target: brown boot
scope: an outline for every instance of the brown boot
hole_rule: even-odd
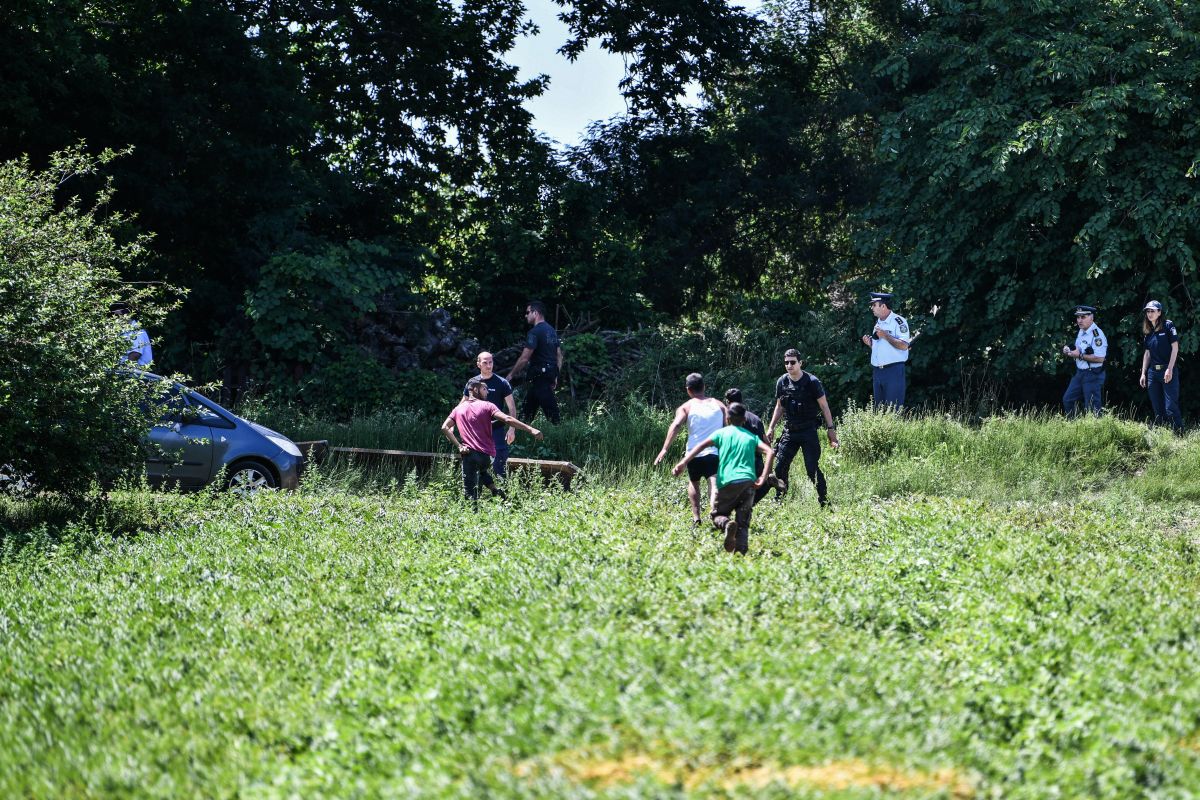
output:
[[[737,531],[738,527],[737,522],[733,519],[728,519],[724,526],[725,537],[724,540],[724,549],[728,552],[734,552],[737,546]]]

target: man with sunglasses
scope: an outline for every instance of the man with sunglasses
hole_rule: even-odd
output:
[[[784,355],[785,374],[778,379],[776,387],[776,403],[768,428],[768,441],[773,439],[776,427],[782,417],[785,421],[784,432],[774,447],[777,457],[775,473],[778,479],[777,499],[787,490],[791,463],[798,452],[802,452],[807,475],[816,488],[821,507],[828,506],[826,479],[819,467],[821,449],[816,427],[823,421],[831,447],[838,448],[839,442],[823,386],[816,376],[803,371],[799,351],[790,348]]]
[[[905,406],[906,384],[906,363],[908,359],[911,336],[907,320],[892,311],[893,294],[873,291],[868,302],[876,321],[872,333],[862,337],[862,341],[871,351],[871,361],[873,377],[873,403],[875,408],[892,408],[899,411]]]
[[[1063,399],[1064,414],[1071,419],[1077,414],[1077,407],[1081,402],[1086,410],[1099,414],[1102,409],[1102,391],[1105,380],[1105,362],[1107,351],[1107,338],[1094,320],[1096,310],[1093,306],[1080,305],[1073,309],[1078,330],[1074,348],[1067,346],[1062,347],[1062,354],[1074,360],[1075,370]]]

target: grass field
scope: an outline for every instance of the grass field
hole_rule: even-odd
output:
[[[592,450],[591,469],[570,496],[520,485],[505,504],[463,505],[452,474],[391,483],[334,466],[294,494],[238,498],[120,493],[105,514],[72,523],[27,503],[0,505],[4,534],[0,586],[0,796],[311,797],[1191,797],[1200,785],[1200,716],[1197,491],[1200,439],[1181,440],[1112,418],[1074,423],[1017,416],[968,427],[942,416],[910,420],[853,412],[842,425],[843,451],[825,454],[834,510],[823,514],[802,478],[784,504],[760,504],[746,559],[724,554],[715,532],[691,530],[681,480],[637,466],[644,445],[628,441],[640,418],[574,421],[546,446],[581,440]],[[581,436],[588,427],[615,432],[608,445]]]

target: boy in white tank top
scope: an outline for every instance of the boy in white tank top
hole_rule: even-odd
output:
[[[690,399],[679,407],[668,431],[662,448],[653,463],[657,466],[663,461],[673,440],[686,421],[688,428],[688,441],[685,453],[697,444],[709,438],[726,424],[727,412],[725,405],[715,398],[706,396],[703,378],[698,372],[686,376],[685,385]],[[699,526],[701,518],[700,505],[700,480],[707,480],[710,510],[715,501],[718,458],[716,447],[709,447],[688,462],[687,466],[689,481],[687,490],[693,518],[693,525]]]

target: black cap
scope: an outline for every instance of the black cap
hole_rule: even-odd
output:
[[[1144,306],[1144,310],[1156,310],[1161,312],[1163,310],[1163,306],[1160,302],[1155,300],[1151,300]]]
[[[875,292],[871,292],[870,295],[869,303],[882,302],[890,308],[892,305],[893,297],[893,293]]]
[[[1074,315],[1078,317],[1079,316],[1091,314],[1094,315],[1096,312],[1096,308],[1088,305],[1079,305],[1074,308]]]

